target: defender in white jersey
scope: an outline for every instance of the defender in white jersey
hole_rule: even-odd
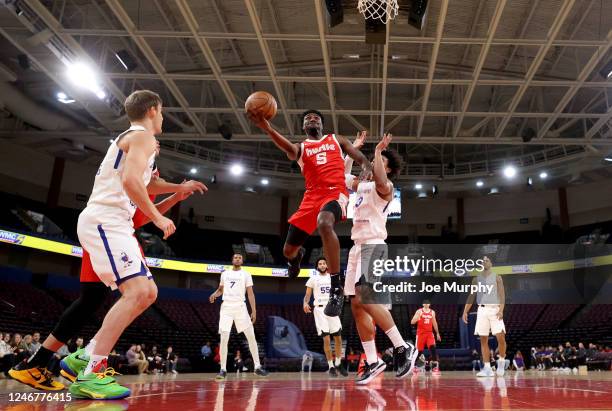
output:
[[[90,255],[94,270],[108,286],[119,288],[122,296],[108,312],[100,329],[91,341],[85,354],[89,361],[87,367],[79,373],[76,380],[70,387],[71,394],[77,398],[108,399],[122,398],[130,394],[130,390],[117,384],[113,378],[102,374],[106,366],[106,358],[126,327],[156,300],[157,289],[141,256],[133,231],[131,219],[137,206],[159,228],[164,232],[164,239],[175,232],[174,223],[159,212],[148,196],[147,188],[157,147],[155,135],[160,134],[163,120],[161,99],[156,93],[142,89],[131,94],[125,101],[125,110],[132,127],[113,141],[97,173],[88,205],[79,217],[77,231],[81,244]]]
[[[377,295],[372,285],[376,280],[371,271],[373,260],[387,259],[387,248],[385,242],[387,236],[386,221],[393,195],[393,185],[390,179],[398,175],[401,170],[401,159],[397,153],[387,149],[392,139],[391,134],[385,134],[375,149],[373,164],[373,175],[371,181],[360,181],[348,174],[346,179],[348,188],[357,193],[351,235],[355,244],[350,251],[344,290],[351,300],[351,307],[366,358],[366,363],[362,372],[356,379],[356,384],[367,384],[386,369],[386,364],[378,358],[375,342],[376,326],[380,327],[390,339],[394,347],[394,361],[397,366],[396,378],[403,378],[409,375],[418,353],[413,346],[405,342],[395,324],[388,307],[390,302],[387,295]],[[361,132],[354,144],[359,147],[365,142],[366,132]],[[348,159],[345,165],[345,171],[350,171],[352,164]]]
[[[492,257],[488,256],[483,256],[483,263],[484,269],[478,276],[473,278],[473,284],[480,284],[489,286],[493,286],[490,293],[479,292],[478,294],[470,294],[466,302],[463,313],[463,322],[468,325],[468,314],[472,306],[475,298],[478,305],[477,317],[475,327],[475,335],[479,335],[484,368],[476,375],[479,377],[489,377],[494,376],[490,363],[491,356],[488,342],[489,334],[495,335],[498,343],[499,353],[499,357],[496,362],[497,365],[496,370],[498,376],[503,376],[505,371],[506,342],[505,335],[506,331],[503,319],[503,315],[505,304],[505,292],[501,276],[495,274],[492,270]]]
[[[331,279],[329,274],[326,259],[321,256],[316,262],[316,269],[311,275],[306,284],[306,290],[303,302],[303,309],[306,314],[313,312],[318,335],[322,337],[324,341],[324,350],[329,368],[328,373],[334,377],[338,376],[338,372],[344,376],[348,376],[348,372],[342,365],[342,338],[341,334],[342,328],[340,317],[332,317],[325,315],[324,309],[330,297]],[[330,335],[334,337],[335,353],[335,361],[331,351],[331,339]],[[314,292],[314,307],[312,310],[309,303]]]
[[[227,373],[226,366],[230,333],[234,323],[238,333],[245,333],[253,360],[255,375],[265,376],[269,373],[260,365],[259,353],[253,326],[256,320],[256,309],[255,296],[253,290],[253,283],[251,274],[246,271],[242,270],[243,258],[242,254],[234,254],[232,258],[232,269],[222,272],[218,289],[209,297],[210,303],[214,303],[217,298],[222,296],[219,324],[220,344],[220,371],[216,378],[218,380],[225,380]],[[245,300],[245,292],[248,297],[251,308],[251,313],[249,316]]]

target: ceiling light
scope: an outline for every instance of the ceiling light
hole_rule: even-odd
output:
[[[532,186],[533,184],[533,179],[532,177],[528,177],[527,180],[527,186]]]
[[[261,184],[264,185],[269,185],[269,180],[266,178],[262,178],[261,180]]]
[[[539,178],[543,180],[547,178],[548,177],[548,173],[544,171],[539,174]]]
[[[115,56],[120,63],[124,68],[126,71],[131,72],[136,69],[138,65],[127,50],[123,49],[116,52]]]
[[[604,161],[608,162],[612,162],[612,154],[608,155],[604,158]]]
[[[421,192],[418,194],[418,198],[427,198],[427,194],[425,192]]]
[[[506,166],[503,170],[503,173],[505,177],[511,179],[515,177],[517,173],[517,171],[516,167],[509,165],[510,166]]]
[[[482,187],[484,186],[484,182],[482,180],[478,180],[476,183],[477,188],[478,187]]]
[[[235,164],[230,167],[230,171],[233,175],[237,176],[241,175],[244,171],[244,169],[242,165],[238,164]]]
[[[421,190],[423,187],[424,186],[420,183],[416,183],[415,185],[415,189],[417,190]]]
[[[358,54],[343,54],[342,58],[343,57],[345,59],[359,59],[360,57],[360,55]]]
[[[197,171],[197,168],[193,167],[190,170],[190,174],[192,174],[192,175],[197,173],[198,169]]]
[[[66,93],[59,91],[56,95],[57,100],[65,104],[70,104],[75,102],[75,100],[67,96]]]
[[[489,192],[489,194],[499,194],[499,189],[495,187],[492,187]]]
[[[68,67],[67,74],[70,80],[79,87],[84,88],[95,94],[100,99],[105,99],[106,94],[98,83],[98,76],[91,67],[81,62],[75,63],[67,63]]]

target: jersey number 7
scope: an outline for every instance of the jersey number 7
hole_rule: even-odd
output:
[[[231,281],[230,280],[231,284],[230,288],[233,288],[234,284],[235,286],[236,281]]]

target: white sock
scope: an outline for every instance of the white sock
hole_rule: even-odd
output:
[[[249,327],[244,333],[246,337],[248,342],[249,348],[253,361],[254,365],[254,369],[257,369],[261,367],[258,349],[253,327]]]
[[[376,349],[375,340],[370,340],[372,341],[362,341],[361,343],[364,350],[365,356],[366,354],[366,360],[368,364],[374,364],[378,362],[378,355]]]
[[[227,362],[228,347],[229,337],[230,336],[228,332],[223,332],[221,333],[220,344],[220,369],[223,370],[227,370],[226,364]]]
[[[90,359],[86,368],[83,375],[87,375],[93,372],[94,369],[103,361],[107,359],[107,356],[92,354],[91,353],[90,358]]]
[[[399,331],[396,326],[394,326],[385,332],[391,341],[395,349],[403,346],[403,347],[407,348],[408,346],[404,340],[403,339]]]
[[[491,367],[490,363],[488,362],[487,361],[484,365],[485,370],[486,369],[490,369]]]
[[[96,344],[96,340],[92,338],[85,348],[85,353],[87,356],[91,356],[92,355]]]
[[[341,358],[337,357],[335,360],[335,366],[337,367],[341,365]]]
[[[330,369],[334,367],[333,361],[332,360],[328,360],[328,365]]]

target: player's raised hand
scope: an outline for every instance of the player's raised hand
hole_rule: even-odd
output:
[[[253,310],[250,315],[251,320],[254,325],[256,322],[256,311]]]
[[[190,180],[188,181],[183,181],[180,186],[180,192],[188,192],[193,193],[197,191],[201,194],[203,194],[208,191],[208,189],[206,185],[205,185],[201,182],[194,180]]]
[[[311,308],[309,304],[304,304],[303,307],[304,312],[307,314],[312,313]]]
[[[386,133],[378,143],[375,149],[377,151],[381,152],[385,150],[388,147],[392,140],[392,136],[390,133]]]
[[[166,217],[162,216],[152,222],[164,233],[163,239],[165,240],[173,234],[176,230],[176,228],[174,222],[170,219]]]
[[[358,132],[356,138],[353,143],[353,147],[358,148],[356,149],[361,149],[365,143],[365,141],[367,138],[367,130],[363,130]]]
[[[270,129],[270,125],[269,121],[265,119],[264,115],[265,114],[261,112],[257,113],[251,111],[247,111],[247,116],[252,123],[259,128],[265,131],[269,129]]]

